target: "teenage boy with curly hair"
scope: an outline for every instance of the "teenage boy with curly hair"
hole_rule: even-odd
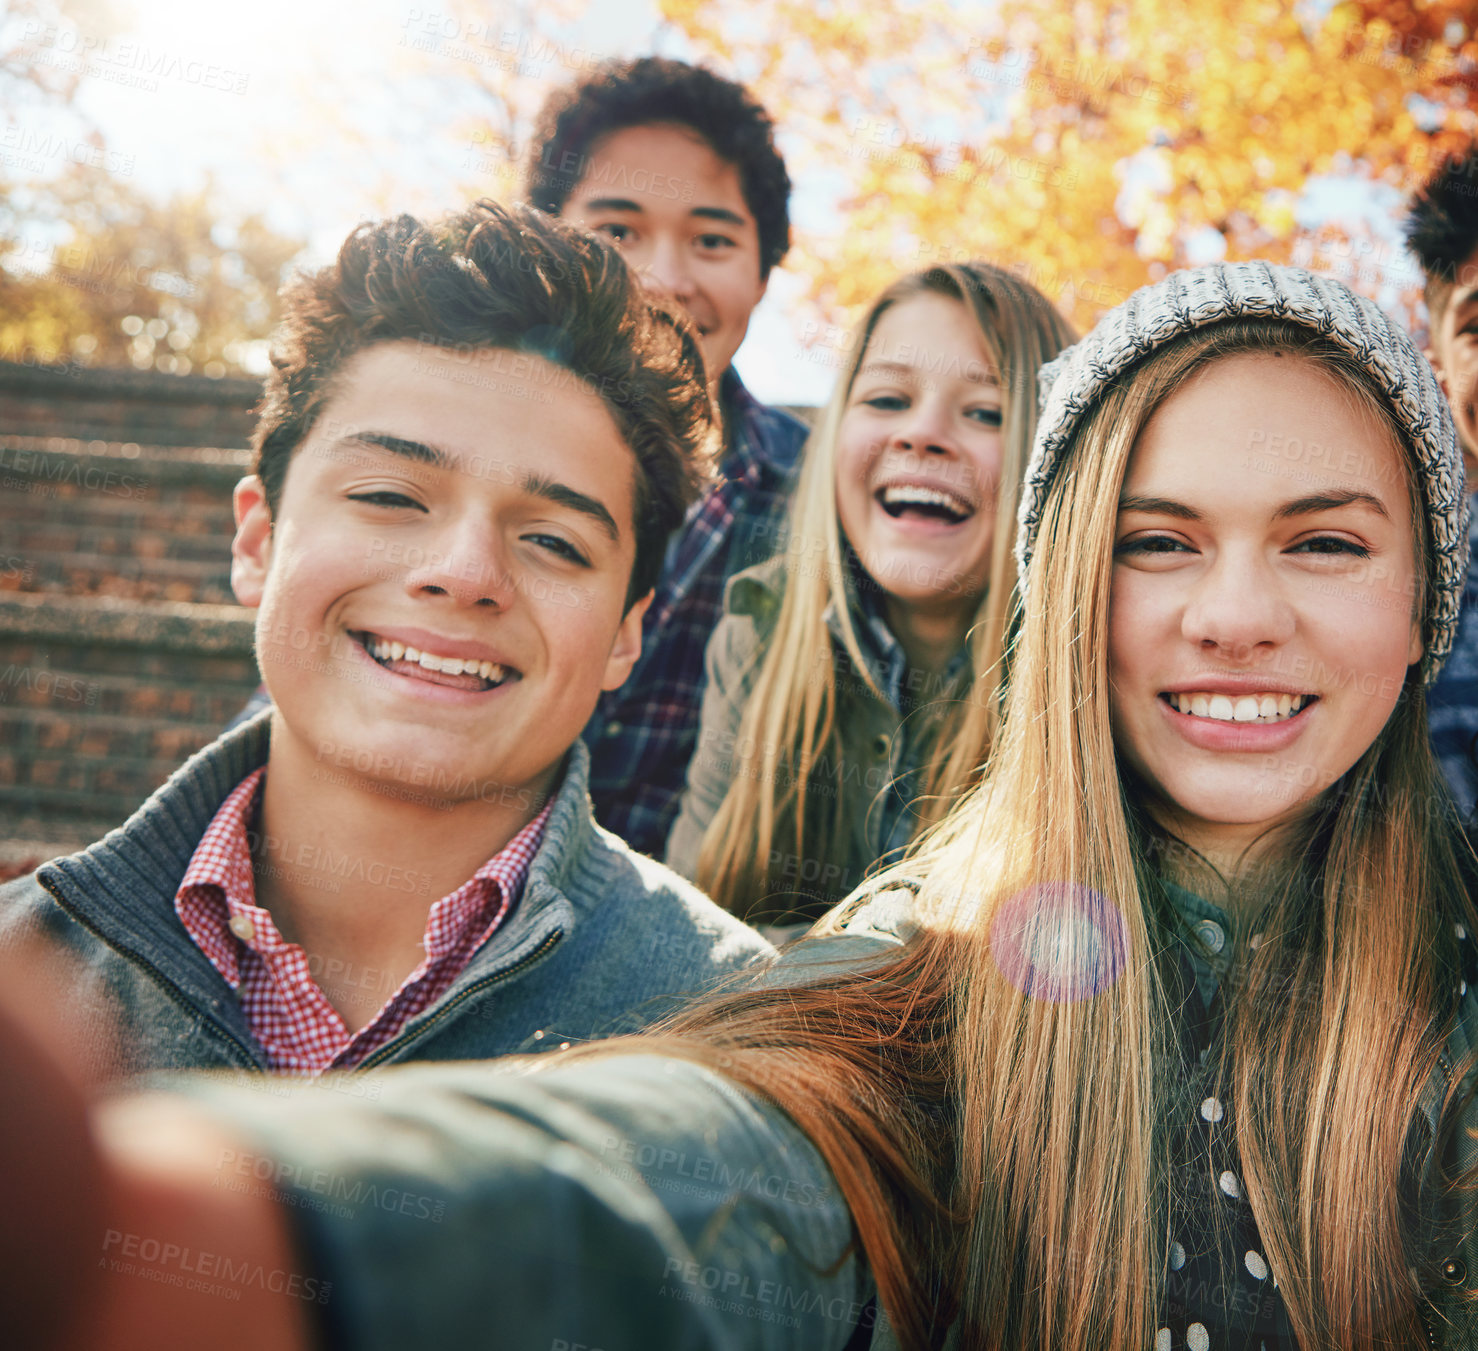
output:
[[[416,1059],[466,1059],[540,1049],[637,1025],[770,949],[757,935],[592,821],[582,731],[600,694],[620,687],[641,653],[641,627],[669,535],[709,475],[713,414],[691,326],[647,300],[611,245],[541,213],[481,203],[431,227],[407,216],[354,230],[334,263],[288,292],[250,476],[236,487],[232,583],[240,601],[257,610],[256,653],[273,705],[194,756],[120,830],[0,890],[0,951],[38,941],[71,957],[43,967],[97,1037],[89,1043],[103,1073],[210,1066],[303,1073]]]

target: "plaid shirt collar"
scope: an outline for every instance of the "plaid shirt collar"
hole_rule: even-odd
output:
[[[774,412],[753,397],[732,365],[720,380],[720,398],[724,413],[727,443],[721,466],[727,477],[743,477],[748,481],[754,481],[767,471],[787,472],[794,457],[786,455],[781,439],[777,434]]]
[[[176,893],[175,910],[197,944],[232,988],[239,986],[239,945],[241,930],[269,933],[276,944],[286,945],[268,911],[255,904],[255,872],[252,849],[258,805],[266,771],[265,766],[253,772],[226,798],[202,837]],[[521,895],[529,867],[542,839],[553,799],[501,850],[482,865],[466,883],[430,907],[423,941],[429,961],[443,958],[459,944],[487,907],[479,901],[488,892],[513,903]],[[195,888],[212,888],[216,895],[198,908]]]

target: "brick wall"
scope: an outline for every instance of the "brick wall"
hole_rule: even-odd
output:
[[[126,600],[16,593],[0,595],[0,814],[11,853],[89,843],[123,821],[190,754],[213,738],[240,708],[256,684],[251,613],[236,607],[157,603],[146,607]]]
[[[0,363],[0,876],[96,839],[126,818],[187,756],[216,736],[256,685],[251,614],[236,606],[229,590],[230,488],[247,469],[246,444],[259,387],[250,382],[106,371],[45,370]]]

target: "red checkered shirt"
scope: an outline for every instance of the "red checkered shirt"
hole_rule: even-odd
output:
[[[373,969],[324,972],[324,963],[283,938],[269,912],[255,904],[254,870],[248,830],[265,773],[265,767],[252,773],[227,797],[205,832],[176,893],[175,908],[189,935],[238,995],[251,1030],[264,1049],[272,1070],[312,1076],[329,1069],[353,1067],[397,1036],[409,1020],[441,998],[517,902],[544,831],[551,803],[465,883],[430,908],[424,935],[425,958],[382,1003],[386,974]],[[374,999],[379,1011],[355,1033],[351,1033],[315,977],[324,975],[343,998]]]

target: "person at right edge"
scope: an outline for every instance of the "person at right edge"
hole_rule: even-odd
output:
[[[1478,145],[1475,141],[1462,156],[1449,157],[1414,196],[1405,225],[1406,240],[1425,274],[1424,296],[1429,316],[1428,360],[1433,364],[1454,418],[1470,493],[1478,479]],[[1478,802],[1478,563],[1473,563],[1467,575],[1457,633],[1446,667],[1427,693],[1431,743],[1449,787],[1465,819],[1471,821]]]

